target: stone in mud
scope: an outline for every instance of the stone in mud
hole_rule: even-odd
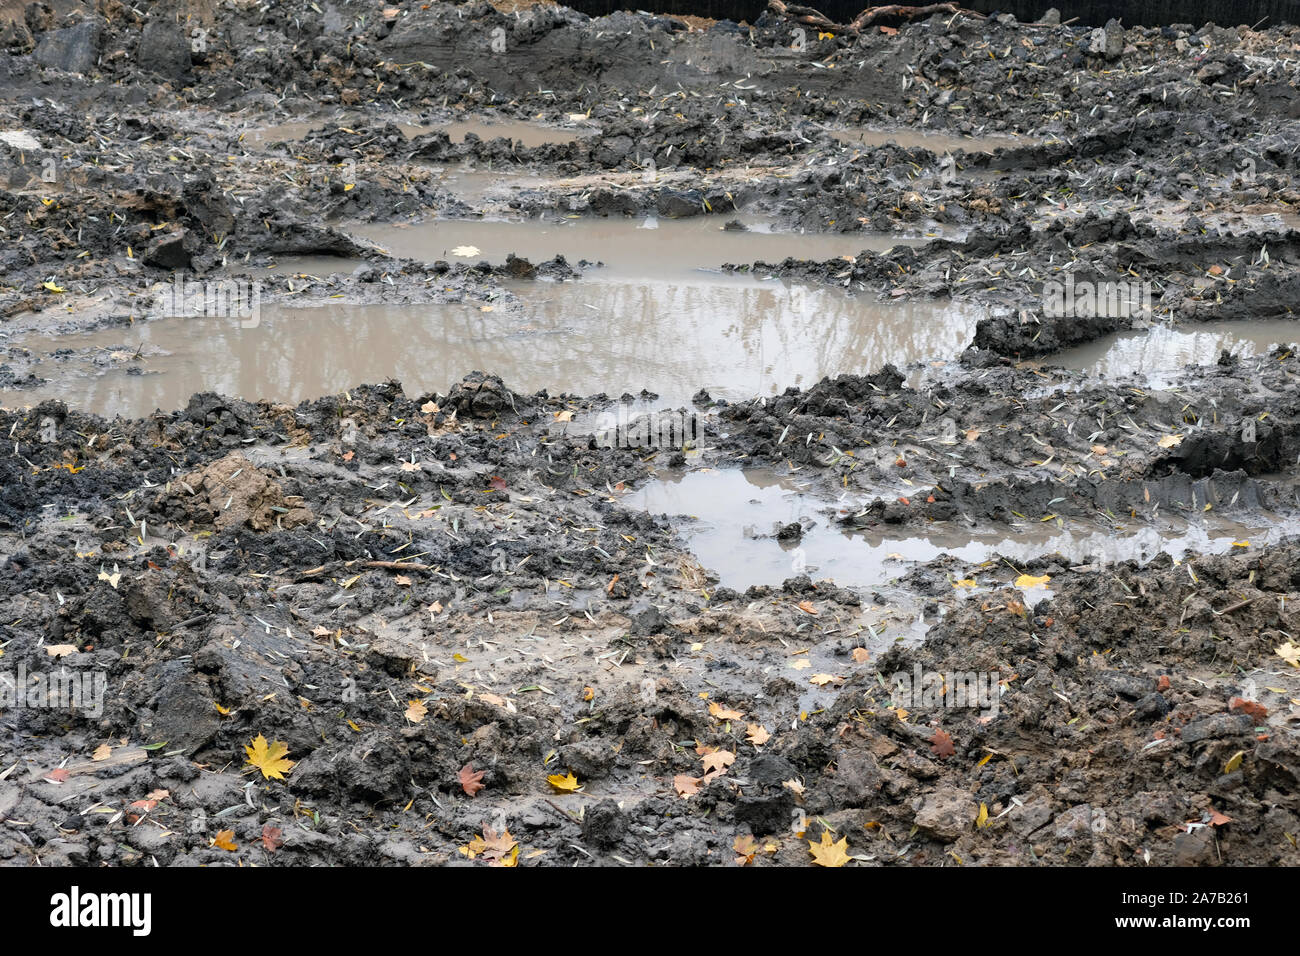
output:
[[[103,22],[97,18],[90,18],[72,26],[44,33],[37,44],[33,54],[35,61],[46,68],[75,73],[88,73],[96,66],[102,46]]]
[[[1131,700],[1137,700],[1155,688],[1151,679],[1122,673],[1117,671],[1103,671],[1098,676],[1100,681],[1106,688],[1114,693]]]
[[[191,256],[187,248],[187,233],[183,230],[175,230],[156,237],[151,241],[143,257],[145,264],[164,269],[173,270],[188,269],[191,265]]]
[[[238,453],[232,453],[197,471],[172,482],[171,490],[160,495],[155,502],[155,508],[170,516],[178,511],[190,528],[212,526],[217,530],[245,526],[255,531],[288,530],[314,521],[315,517],[307,508],[288,504],[281,486]]]
[[[605,799],[585,811],[582,826],[582,835],[584,842],[601,849],[611,849],[621,841],[627,832],[628,819],[613,799]]]
[[[1140,699],[1135,706],[1135,712],[1137,717],[1142,720],[1156,720],[1165,716],[1171,708],[1169,701],[1161,694],[1153,691]]]
[[[659,194],[656,204],[656,208],[660,215],[670,218],[686,218],[702,214],[704,210],[704,198],[702,193],[697,190],[680,191],[666,190]]]
[[[1124,50],[1124,30],[1117,20],[1111,18],[1104,27],[1095,29],[1090,33],[1086,42],[1085,49],[1090,54],[1103,56],[1109,60],[1118,59]]]
[[[1194,721],[1186,725],[1182,730],[1181,738],[1185,744],[1252,733],[1255,722],[1247,715],[1235,715],[1221,714]]]
[[[1089,804],[1083,803],[1068,809],[1056,817],[1054,828],[1054,834],[1057,840],[1064,841],[1071,841],[1083,838],[1090,838],[1093,831],[1094,819],[1104,819],[1099,816],[1095,817],[1093,809]]]
[[[935,839],[945,842],[953,842],[969,831],[977,815],[977,809],[970,792],[952,787],[939,787],[932,793],[923,798],[923,802],[915,817],[914,822],[918,829]]]
[[[192,64],[190,43],[181,27],[172,21],[154,16],[144,27],[137,51],[137,63],[141,68],[173,81],[180,81],[190,72]]]

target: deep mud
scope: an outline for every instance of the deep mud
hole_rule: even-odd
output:
[[[810,840],[845,838],[856,865],[1222,865],[1299,863],[1300,618],[1300,355],[1285,343],[1300,273],[1292,177],[1300,140],[1293,29],[1060,27],[946,16],[790,50],[790,27],[767,14],[752,26],[623,13],[595,20],[558,6],[501,13],[489,5],[320,3],[0,3],[0,682],[0,863],[127,865],[481,864],[501,855],[474,837],[510,829],[518,865],[808,865]],[[602,248],[423,251],[372,241],[397,229],[532,218],[581,221],[705,219],[722,231],[756,221],[799,249],[850,251],[753,263],[705,237],[645,294],[656,335],[673,331],[672,295],[698,281],[770,280],[943,322],[980,314],[955,347],[945,326],[905,369],[888,363],[896,336],[809,352],[810,366],[782,365],[726,307],[708,304],[720,343],[686,339],[701,367],[752,367],[766,385],[741,395],[672,377],[632,348],[622,384],[588,395],[585,374],[641,327],[610,307],[604,344],[555,359],[574,317],[540,307],[560,287],[608,284],[630,267]],[[510,356],[481,372],[455,335],[385,344],[429,374],[415,383],[359,373],[291,405],[204,390],[180,359],[136,347],[160,318],[157,293],[178,279],[257,281],[267,311],[306,305],[415,309],[508,323]],[[275,339],[230,317],[222,336],[194,331],[194,346],[291,393],[304,377]],[[594,431],[619,400],[645,411],[670,403],[698,416],[699,439],[658,448],[609,448]],[[1150,282],[1149,314],[1049,315],[1043,283]],[[1173,363],[1102,359],[1114,339],[1220,333],[1235,321],[1251,351],[1190,347]],[[897,675],[991,676],[977,707],[904,697]],[[166,375],[156,414],[117,418],[97,381]],[[292,769],[273,780],[245,763],[257,736],[286,743]],[[366,369],[367,347],[355,324],[329,340],[331,369]]]

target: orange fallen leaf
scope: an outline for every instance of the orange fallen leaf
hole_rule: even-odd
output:
[[[679,774],[673,777],[673,785],[675,790],[682,798],[686,799],[698,793],[703,781],[702,779],[685,774]]]
[[[579,781],[571,772],[566,775],[555,774],[547,776],[547,782],[555,789],[559,792],[564,793],[573,792],[579,789]]]
[[[265,824],[262,831],[261,840],[264,847],[268,852],[274,852],[280,848],[283,844],[283,834],[281,828],[271,826],[270,824]]]
[[[213,841],[213,846],[229,852],[235,852],[238,848],[233,839],[234,835],[233,830],[223,830],[218,832]]]
[[[716,702],[711,702],[708,709],[709,714],[717,719],[725,721],[734,720],[741,720],[744,716],[744,712],[737,711],[725,708],[720,705]]]
[[[751,744],[757,747],[761,746],[770,740],[771,735],[762,724],[750,723],[747,728],[747,738]]]

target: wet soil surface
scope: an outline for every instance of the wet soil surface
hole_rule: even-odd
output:
[[[1300,359],[1290,325],[1300,271],[1292,178],[1300,136],[1293,29],[1152,28],[1110,32],[941,16],[884,33],[793,42],[790,26],[766,16],[753,26],[468,4],[157,4],[151,14],[109,1],[0,7],[0,863],[37,865],[807,865],[812,843],[843,841],[852,865],[1223,865],[1300,863],[1300,536]],[[1046,306],[1046,283],[1150,283],[1150,308],[1067,315]],[[162,315],[161,296],[188,281],[257,289],[258,315]],[[608,441],[609,423],[668,408],[689,430],[633,448]],[[257,737],[285,748],[290,766],[248,763]]]

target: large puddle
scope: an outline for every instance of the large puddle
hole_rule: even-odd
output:
[[[461,220],[430,220],[417,224],[364,224],[351,227],[351,232],[396,256],[430,262],[438,260],[503,263],[509,253],[538,262],[562,253],[571,264],[583,260],[605,263],[608,274],[688,277],[695,269],[714,269],[727,263],[780,262],[789,257],[817,261],[855,256],[865,250],[880,252],[897,245],[918,245],[929,241],[927,237],[872,233],[793,233],[773,231],[770,224],[750,217],[713,215],[676,219],[661,218],[587,217],[517,221]],[[731,220],[747,225],[744,230],[723,228]]]
[[[1125,560],[1147,561],[1163,551],[1177,558],[1187,553],[1224,553],[1244,539],[1253,545],[1271,542],[1297,529],[1265,524],[1252,528],[1220,520],[1204,524],[1189,524],[1177,534],[1145,526],[1119,532],[1092,528],[1063,529],[1037,523],[1024,529],[980,532],[951,528],[903,537],[841,528],[825,512],[831,509],[849,514],[859,509],[852,503],[841,504],[805,494],[794,481],[765,469],[700,470],[661,478],[624,497],[622,505],[651,513],[695,518],[683,531],[685,542],[704,567],[718,573],[721,585],[740,590],[752,585],[778,586],[786,579],[805,573],[813,580],[831,579],[840,586],[867,587],[882,585],[907,572],[912,562],[927,562],[947,553],[966,562],[981,563],[998,554],[1015,561],[1058,552],[1072,564],[1108,564]],[[777,530],[799,520],[806,530],[799,540],[779,541]]]
[[[43,356],[33,371],[49,381],[38,388],[0,393],[0,404],[15,407],[54,397],[106,415],[139,416],[183,407],[193,392],[211,390],[234,396],[294,403],[397,377],[411,396],[434,390],[444,392],[470,369],[491,370],[517,390],[619,395],[651,389],[669,406],[685,405],[701,386],[720,398],[738,399],[774,393],[790,385],[810,386],[824,375],[875,370],[885,364],[952,357],[970,341],[980,311],[946,302],[883,303],[826,289],[744,277],[707,276],[691,282],[637,279],[512,284],[525,301],[523,311],[499,307],[485,313],[480,305],[324,305],[305,309],[263,305],[257,328],[243,328],[233,319],[171,317],[57,339],[34,333],[13,342]]]
[[[1143,377],[1154,387],[1166,387],[1173,384],[1188,367],[1215,363],[1224,349],[1242,358],[1265,353],[1275,346],[1300,342],[1300,323],[1288,320],[1224,321],[1175,329],[1165,326],[1155,326],[1148,330],[1118,333],[1055,354],[1043,360],[1043,364],[1085,370],[1095,377],[1112,380],[1127,376]]]

